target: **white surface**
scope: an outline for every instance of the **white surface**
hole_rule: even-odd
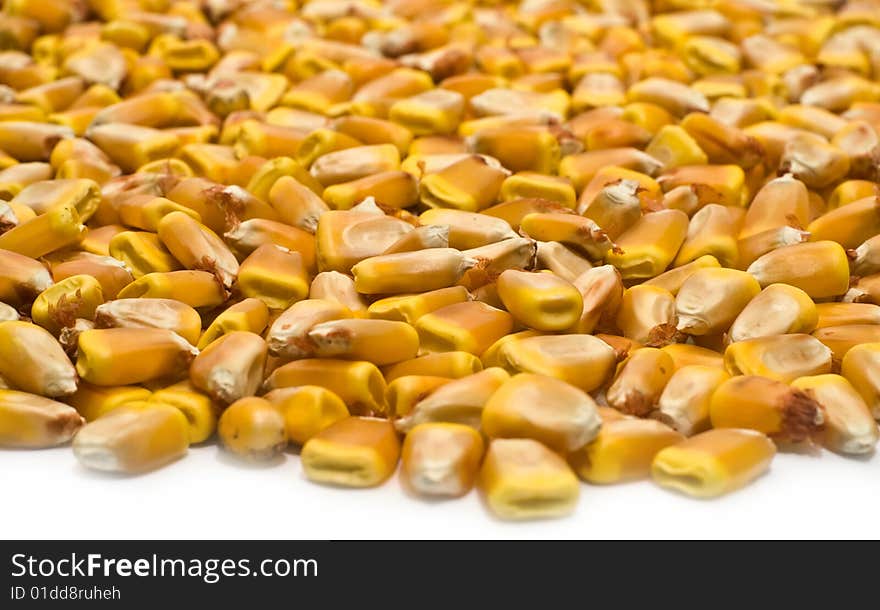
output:
[[[137,538],[254,539],[443,538],[675,538],[832,537],[880,538],[880,454],[872,459],[848,459],[823,451],[816,455],[778,454],[769,473],[751,486],[717,501],[697,501],[668,492],[647,481],[607,487],[584,486],[576,514],[559,520],[508,524],[492,518],[475,492],[460,500],[428,502],[408,496],[395,477],[379,489],[359,490],[328,488],[307,482],[296,455],[292,453],[267,466],[249,466],[221,452],[216,446],[194,448],[187,457],[156,472],[135,477],[121,477],[91,472],[78,465],[69,447],[38,451],[0,451],[3,497],[0,539],[98,539]]]

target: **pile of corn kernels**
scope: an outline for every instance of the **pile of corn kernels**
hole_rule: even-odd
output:
[[[777,448],[867,454],[875,451],[880,402],[880,2],[873,0],[389,0],[5,0],[0,15],[0,427],[0,446],[40,448],[72,443],[73,455],[86,468],[130,474],[171,466],[194,445],[214,443],[245,460],[268,460],[296,444],[305,476],[318,483],[355,487],[379,486],[396,472],[415,495],[456,498],[478,486],[495,515],[513,519],[558,516],[574,509],[582,486],[644,479],[695,497],[716,497],[744,486],[767,470]]]

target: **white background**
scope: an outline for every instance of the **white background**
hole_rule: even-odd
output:
[[[583,485],[577,510],[572,516],[556,520],[519,523],[500,522],[490,515],[476,492],[458,500],[430,502],[411,497],[402,489],[396,476],[380,488],[366,490],[336,489],[307,482],[293,451],[267,466],[250,466],[211,446],[193,448],[187,457],[155,472],[131,478],[91,472],[78,465],[69,447],[37,451],[0,450],[0,475],[3,485],[0,533],[1,539],[142,539],[191,539],[532,538],[837,538],[880,538],[880,455],[872,459],[847,459],[822,450],[815,455],[777,454],[769,473],[747,488],[718,500],[693,500],[656,487],[649,481],[602,487]]]

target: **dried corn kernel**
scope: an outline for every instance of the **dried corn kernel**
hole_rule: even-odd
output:
[[[133,402],[115,409],[106,415],[86,425],[75,437],[73,445],[74,454],[82,465],[92,469],[112,472],[137,473],[153,470],[185,455],[189,444],[189,434],[187,420],[181,412],[172,406],[161,403],[143,402]]]
[[[41,448],[64,444],[76,435],[85,422],[78,412],[68,405],[28,393],[2,389],[0,393],[0,447]]]
[[[278,408],[267,400],[251,396],[239,399],[224,410],[218,422],[218,436],[223,447],[229,451],[243,458],[260,461],[272,459],[285,449],[288,443],[288,439],[284,417]]]
[[[652,476],[659,485],[693,496],[705,498],[719,496],[736,490],[753,481],[767,470],[776,450],[774,444],[764,435],[756,431],[727,428],[707,431],[657,452],[652,465]]]
[[[337,422],[310,438],[303,447],[301,454],[303,470],[309,479],[316,482],[351,487],[370,487],[379,485],[390,477],[397,465],[401,451],[400,442],[391,422],[374,418],[348,417]]]
[[[484,450],[483,438],[472,427],[451,423],[426,423],[417,426],[407,434],[403,446],[401,460],[401,476],[410,489],[421,495],[432,497],[456,497],[464,495],[473,487]]]

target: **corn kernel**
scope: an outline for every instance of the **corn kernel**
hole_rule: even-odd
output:
[[[697,364],[679,366],[669,379],[657,403],[657,410],[652,413],[652,417],[661,421],[682,434],[689,436],[704,431],[710,427],[710,411],[711,399],[716,389],[730,377],[722,368]]]
[[[203,349],[220,337],[234,331],[245,331],[261,335],[268,325],[269,313],[265,304],[258,299],[246,299],[229,307],[214,319],[205,331],[201,335],[197,345],[198,349]]]
[[[318,385],[336,393],[346,404],[353,414],[383,413],[386,407],[384,402],[386,385],[385,380],[377,367],[370,362],[327,359],[304,359],[288,363],[274,370],[265,382],[265,389],[269,390],[306,385]]]
[[[804,376],[831,373],[833,352],[817,339],[807,334],[790,334],[755,338],[730,344],[724,352],[724,361],[728,372],[733,375],[759,375],[775,380],[790,382],[799,377]]]
[[[691,335],[709,335],[727,331],[740,313],[761,291],[758,282],[746,272],[723,268],[708,268],[699,270],[689,277],[682,285],[676,297],[676,314],[678,318],[677,329]]]
[[[479,476],[479,484],[492,511],[501,518],[519,520],[562,516],[573,511],[579,495],[578,479],[562,458],[539,442],[531,439],[494,439],[489,446]]]
[[[16,389],[52,398],[69,395],[77,390],[77,373],[58,341],[48,332],[41,327],[31,323],[22,321],[5,321],[0,324],[0,374]]]
[[[345,404],[338,396],[328,389],[318,386],[305,385],[299,387],[276,389],[263,396],[280,410],[284,418],[288,438],[293,442],[303,445],[311,438],[335,423],[350,416]]]
[[[269,460],[277,456],[287,447],[288,439],[284,418],[280,410],[267,400],[251,396],[236,401],[223,412],[218,422],[218,436],[224,448],[242,458],[258,461]]]
[[[77,317],[90,320],[94,319],[97,307],[104,303],[104,296],[100,283],[94,277],[87,275],[75,275],[60,281],[44,291],[36,298],[31,309],[31,317],[35,323],[48,330],[56,336],[64,327],[72,326]]]
[[[693,496],[703,498],[717,497],[736,490],[750,483],[766,471],[776,451],[774,444],[764,435],[756,431],[727,428],[707,431],[657,452],[652,465],[652,474],[655,482],[662,486]]]
[[[382,484],[394,471],[400,456],[401,447],[393,426],[389,421],[362,417],[350,417],[341,420],[318,433],[306,442],[301,453],[302,466],[307,478],[316,482],[351,487],[372,487]]]
[[[158,390],[149,397],[148,401],[170,405],[180,410],[187,420],[190,444],[196,444],[204,442],[211,438],[216,430],[218,417],[215,403],[207,396],[199,392],[187,380]]]
[[[263,373],[268,352],[265,341],[258,335],[241,331],[234,331],[224,335],[206,347],[192,362],[190,369],[190,380],[193,386],[209,395],[213,400],[225,404],[230,404],[242,398],[255,395],[263,380]]]
[[[824,409],[810,394],[773,379],[748,374],[734,377],[722,383],[711,397],[710,417],[713,428],[743,428],[757,430],[780,442],[798,442],[809,441],[821,431],[825,422]]]
[[[802,377],[792,382],[791,387],[807,393],[821,405],[824,411],[825,429],[822,441],[827,448],[845,454],[858,455],[872,453],[880,437],[877,424],[864,400],[847,379],[839,375],[820,375],[809,377]]]
[[[570,454],[568,459],[573,468],[582,479],[594,484],[606,484],[646,478],[650,476],[652,463],[657,453],[667,447],[678,443],[684,439],[682,435],[662,423],[650,420],[621,419],[616,421],[604,422],[601,430],[593,441],[581,449]]]
[[[407,435],[402,449],[401,476],[411,490],[419,494],[430,497],[458,497],[464,495],[473,487],[484,450],[484,443],[482,437],[470,427],[452,423],[426,423],[416,427]]]
[[[140,473],[158,468],[185,455],[189,444],[189,436],[187,420],[179,410],[167,404],[146,402],[133,402],[115,409],[106,415],[86,425],[75,437],[73,445],[74,454],[81,463],[88,468],[102,471],[128,473]]]
[[[0,446],[7,447],[36,448],[50,447],[63,444],[74,438],[85,422],[78,412],[68,405],[28,393],[2,389],[0,393]]]

